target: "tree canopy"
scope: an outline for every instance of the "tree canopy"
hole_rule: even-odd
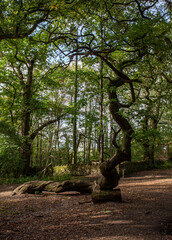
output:
[[[103,176],[99,183],[102,189],[108,189],[118,183],[118,176],[115,168],[120,163],[133,160],[137,154],[137,149],[141,149],[142,154],[138,160],[146,159],[155,163],[159,152],[166,158],[170,158],[171,150],[170,146],[171,124],[170,120],[171,92],[171,50],[172,46],[171,37],[171,2],[163,0],[125,1],[127,0],[113,1],[106,0],[96,1],[89,0],[83,1],[78,0],[66,1],[62,0],[38,1],[17,0],[11,1],[5,0],[0,2],[0,47],[1,51],[0,58],[0,101],[1,105],[0,128],[1,135],[0,142],[0,167],[4,173],[9,173],[9,164],[13,164],[11,169],[16,175],[29,174],[31,168],[35,166],[43,167],[51,162],[53,165],[60,164],[82,163],[107,160],[100,165],[101,172]],[[5,152],[11,152],[15,150],[17,157],[10,155],[10,159],[6,160]]]

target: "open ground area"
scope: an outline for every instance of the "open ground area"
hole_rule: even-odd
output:
[[[153,170],[134,174],[130,177],[122,178],[119,186],[122,193],[122,203],[111,202],[100,204],[93,204],[91,201],[91,196],[85,194],[81,195],[76,192],[71,192],[58,194],[45,192],[39,195],[19,195],[11,196],[12,191],[17,185],[0,185],[0,239],[5,240],[10,239],[24,240],[31,239],[47,240],[58,239],[73,239],[109,240],[113,239],[122,240],[163,240],[168,240],[172,239],[172,170]]]

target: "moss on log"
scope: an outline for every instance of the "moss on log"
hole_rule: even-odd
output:
[[[120,189],[116,189],[112,190],[97,190],[92,192],[92,199],[93,203],[97,203],[110,202],[110,201],[115,202],[122,202],[121,192]]]

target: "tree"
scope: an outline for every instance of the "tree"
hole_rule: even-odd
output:
[[[6,68],[5,72],[11,73],[12,85],[2,93],[9,90],[16,94],[9,95],[7,107],[10,109],[8,118],[14,126],[21,120],[21,115],[16,115],[14,111],[17,102],[22,103],[22,115],[25,122],[22,132],[29,151],[29,141],[34,139],[38,132],[53,121],[53,119],[35,129],[31,121],[33,121],[31,103],[36,93],[34,82],[36,78],[44,80],[51,78],[54,70],[54,77],[59,78],[58,72],[52,67],[46,76],[42,78],[41,70],[43,74],[58,60],[64,64],[74,61],[77,57],[75,73],[66,68],[67,76],[61,72],[61,78],[67,82],[66,90],[60,94],[65,93],[64,101],[69,105],[68,110],[71,115],[68,119],[66,118],[60,130],[65,132],[59,136],[63,136],[66,142],[62,141],[61,146],[72,149],[73,144],[75,153],[82,148],[81,143],[84,138],[84,159],[86,159],[86,147],[89,160],[93,151],[98,145],[97,141],[100,134],[100,128],[97,128],[99,107],[98,96],[101,96],[100,122],[103,123],[104,119],[109,118],[109,114],[104,105],[104,113],[102,109],[102,92],[105,100],[107,95],[111,117],[111,129],[107,127],[108,131],[111,132],[111,138],[114,150],[110,147],[109,152],[114,154],[106,161],[101,164],[100,168],[103,176],[98,182],[97,188],[104,190],[110,190],[118,184],[119,177],[115,166],[125,161],[131,161],[131,147],[135,129],[140,129],[143,121],[145,120],[145,130],[151,127],[157,129],[161,115],[163,102],[165,89],[160,87],[159,83],[171,82],[170,77],[170,56],[169,52],[171,47],[170,26],[170,13],[167,6],[168,1],[147,0],[143,1],[96,1],[91,0],[86,2],[80,1],[51,1],[51,9],[45,21],[40,24],[36,31],[29,35],[29,37],[20,41],[21,47],[14,40],[9,42],[16,48],[3,50],[3,54],[12,65],[12,70]],[[72,117],[77,118],[78,132],[78,140],[76,144],[76,131],[72,132]],[[73,105],[72,99],[74,80],[75,78],[75,100]],[[43,96],[49,96],[49,105],[51,97],[45,89]],[[85,65],[85,69],[81,71],[79,62]],[[19,92],[15,92],[18,87],[23,94],[21,98]],[[148,114],[148,110],[153,108],[153,114]],[[18,16],[24,10],[17,9]],[[135,114],[142,112],[141,119]],[[35,15],[39,18],[42,13],[40,8],[40,14]],[[103,68],[99,70],[100,61]],[[31,19],[31,27],[35,20]],[[99,26],[105,21],[103,28]],[[8,8],[15,6],[8,4]],[[8,41],[1,41],[4,45]],[[46,113],[43,120],[47,119]],[[101,92],[100,90],[100,78],[101,80]],[[82,155],[78,152],[78,158]],[[70,12],[67,11],[69,5]],[[76,25],[78,27],[76,35]],[[151,95],[156,94],[156,98]],[[44,6],[49,8],[48,4]],[[52,109],[52,104],[49,109]],[[21,27],[21,20],[19,22]],[[103,154],[102,150],[101,159]]]
[[[142,85],[142,89],[139,97],[137,102],[138,106],[138,110],[135,110],[140,117],[140,120],[136,117],[135,121],[138,121],[137,125],[139,126],[136,132],[136,137],[143,145],[144,159],[151,161],[154,166],[155,156],[155,149],[157,145],[158,147],[158,143],[162,138],[161,131],[159,127],[161,123],[163,118],[163,114],[168,110],[168,106],[164,103],[170,99],[170,92],[171,88],[169,83],[162,77],[161,72],[162,71],[160,61],[158,64],[158,70],[154,62],[149,61],[147,66],[141,65],[144,70],[144,76],[142,76],[143,80],[145,77],[145,81]],[[163,72],[168,72],[168,70],[164,68]],[[165,59],[162,61],[165,62]]]
[[[73,126],[73,153],[74,161],[73,159],[75,166],[77,163],[77,105],[78,89],[78,56],[76,53],[75,66],[75,73],[74,90],[74,109]],[[75,43],[78,45],[78,42]]]
[[[42,129],[55,122],[59,120],[63,115],[61,107],[58,109],[53,119],[49,119],[45,121],[37,128],[33,130],[33,122],[32,124],[34,113],[40,108],[39,104],[39,100],[35,98],[38,92],[38,86],[41,87],[41,81],[45,81],[49,68],[49,63],[47,63],[46,58],[48,49],[47,46],[40,46],[38,49],[38,45],[28,40],[24,40],[18,41],[18,42],[14,40],[6,44],[6,49],[3,50],[4,60],[5,58],[4,66],[6,69],[6,77],[3,82],[3,85],[6,86],[10,85],[14,88],[18,95],[20,91],[19,104],[22,109],[18,109],[20,117],[18,117],[16,124],[21,123],[18,133],[21,137],[19,144],[21,152],[21,173],[25,175],[29,174],[29,172],[31,165],[32,143],[35,138]],[[10,106],[11,116],[11,121],[14,125],[14,120],[15,116],[12,112],[14,108],[14,104]],[[11,74],[13,78],[9,79]]]
[[[97,23],[98,22],[89,20],[93,25],[92,27],[88,26],[79,35],[80,47],[77,48],[77,52],[81,55],[90,55],[98,57],[108,66],[111,77],[108,73],[104,78],[108,81],[108,91],[110,106],[110,111],[114,120],[116,121],[120,128],[119,130],[114,133],[113,143],[116,149],[116,154],[106,162],[101,165],[101,172],[104,177],[100,181],[98,186],[102,189],[110,189],[116,185],[118,181],[118,177],[115,168],[118,164],[124,161],[131,161],[131,141],[134,130],[127,118],[123,113],[125,108],[129,109],[136,99],[134,87],[138,83],[142,81],[137,78],[137,74],[135,74],[135,70],[140,63],[149,56],[156,56],[156,51],[163,52],[162,46],[166,46],[164,33],[167,38],[168,27],[169,23],[166,20],[168,14],[163,3],[155,7],[158,1],[146,1],[142,3],[135,1],[127,3],[124,1],[112,3],[104,2],[104,9],[106,9],[103,15],[103,21],[106,21],[106,27],[104,31],[104,37],[101,38],[96,29]],[[125,100],[120,94],[120,89],[126,89],[127,94],[130,90],[131,99],[126,99],[130,102],[125,104]],[[120,147],[117,143],[116,140],[117,135],[120,130],[122,130],[122,142]],[[162,32],[162,30],[160,31],[162,25],[164,25],[166,30]],[[100,19],[100,14],[99,9],[97,9],[97,15]],[[164,39],[164,41],[160,43],[160,39]],[[157,12],[153,14],[152,10]],[[163,10],[165,13],[163,19]],[[94,11],[94,20],[96,15]],[[104,43],[102,48],[102,42]]]

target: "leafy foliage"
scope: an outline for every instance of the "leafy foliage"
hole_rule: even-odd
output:
[[[171,154],[170,141],[172,131],[170,118],[171,112],[171,82],[170,78],[171,70],[171,27],[169,7],[165,1],[113,1],[83,1],[79,0],[69,1],[59,0],[39,1],[10,1],[6,0],[0,2],[0,23],[0,109],[2,113],[0,117],[0,128],[1,138],[0,155],[1,173],[19,175],[22,168],[27,170],[33,166],[47,166],[51,161],[53,165],[66,163],[70,164],[73,160],[73,123],[77,119],[76,143],[77,145],[78,163],[84,163],[99,159],[100,149],[100,138],[103,132],[104,155],[105,159],[111,157],[115,151],[112,140],[116,148],[124,149],[130,156],[130,146],[133,153],[132,158],[138,161],[138,152],[142,153],[139,158],[144,158],[145,152],[149,150],[156,157],[161,151],[166,157]],[[75,90],[76,75],[77,77],[77,101],[75,101]],[[103,117],[100,118],[100,104],[103,108]],[[103,89],[100,89],[100,78],[103,78]],[[117,134],[119,127],[123,130]],[[126,138],[131,131],[135,132]],[[78,67],[76,67],[76,57],[78,61]],[[102,104],[100,96],[104,96]],[[113,107],[109,110],[109,105]],[[21,165],[27,162],[25,166]]]

